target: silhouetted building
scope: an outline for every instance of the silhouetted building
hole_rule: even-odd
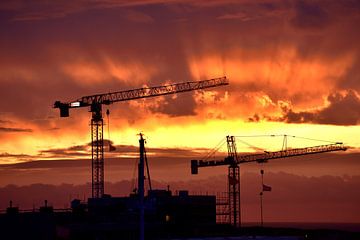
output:
[[[8,209],[6,214],[0,215],[0,228],[4,239],[98,239],[137,239],[139,224],[139,202],[137,194],[133,194],[128,197],[113,197],[106,195],[101,198],[89,198],[87,204],[75,198],[71,203],[71,209],[60,211],[48,206],[46,201],[44,206],[40,207],[39,211],[27,212],[19,212],[17,208]],[[144,202],[145,210],[145,233],[146,239],[155,239],[159,237],[174,236],[184,235],[210,228],[216,225],[216,196],[207,196],[189,195],[187,191],[180,191],[178,195],[173,195],[171,191],[165,190],[153,190],[148,192]]]

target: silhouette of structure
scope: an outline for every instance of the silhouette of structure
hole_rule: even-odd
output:
[[[198,168],[206,167],[221,166],[228,165],[228,211],[221,214],[228,214],[228,222],[235,227],[241,227],[240,183],[240,171],[239,164],[254,162],[261,163],[265,163],[269,160],[314,154],[337,151],[345,151],[347,148],[340,142],[332,144],[322,145],[312,147],[288,149],[284,148],[280,151],[260,153],[240,156],[237,152],[235,136],[226,136],[228,155],[224,160],[191,160],[191,174],[198,174]]]
[[[21,211],[10,202],[5,214],[0,214],[0,230],[2,239],[120,239],[138,239],[142,237],[146,239],[180,239],[185,238],[222,236],[227,237],[244,235],[249,236],[263,235],[276,236],[298,236],[287,239],[302,239],[298,237],[308,235],[312,239],[324,239],[323,236],[331,236],[336,234],[344,239],[358,239],[360,233],[352,233],[324,230],[305,230],[281,228],[265,228],[249,227],[240,229],[229,224],[217,224],[217,204],[215,196],[190,195],[186,189],[175,194],[169,190],[158,190],[150,189],[145,197],[144,190],[144,171],[146,160],[145,140],[140,133],[139,146],[140,161],[138,168],[138,191],[126,197],[114,197],[104,194],[102,198],[89,198],[86,203],[78,199],[71,200],[71,209],[55,209],[45,200],[44,205],[37,210]],[[223,166],[236,159],[238,164],[254,161],[261,162],[267,161],[259,153],[255,159],[252,154],[245,157],[236,155],[235,137],[227,137],[228,157],[223,160]],[[326,147],[319,145],[316,152],[327,151],[346,150],[340,143]],[[199,162],[192,162],[194,172],[199,166],[217,166],[216,162],[211,163]],[[293,153],[282,153],[293,157],[295,153],[300,154],[300,149],[293,149]],[[275,159],[269,157],[278,152],[267,152],[269,159]],[[229,183],[230,189],[237,185]],[[235,174],[229,170],[229,177]],[[306,150],[315,153],[315,149]]]
[[[7,209],[6,214],[0,215],[0,233],[7,239],[56,239],[120,239],[146,239],[153,239],[164,238],[168,236],[187,235],[199,231],[205,232],[209,228],[213,228],[216,224],[216,196],[190,195],[185,189],[174,194],[169,190],[153,190],[151,187],[146,196],[144,190],[145,180],[144,176],[145,163],[148,167],[145,146],[145,140],[140,133],[139,146],[138,183],[138,190],[127,197],[113,197],[105,194],[100,198],[89,198],[87,203],[77,199],[72,200],[70,209],[55,209],[45,200],[44,205],[38,210],[20,212],[18,207],[13,207],[12,201]],[[149,171],[147,166],[148,176]]]
[[[116,197],[106,196],[102,198],[89,198],[87,203],[76,199],[72,200],[70,209],[55,209],[51,206],[47,204],[38,209],[34,209],[27,211],[20,211],[16,208],[12,207],[8,208],[6,213],[0,215],[0,225],[1,239],[120,239],[140,239],[139,212],[140,205],[138,195],[131,194],[129,197]],[[191,234],[197,231],[201,231],[205,232],[210,228],[216,227],[216,200],[215,196],[209,196],[191,195],[186,191],[179,191],[178,194],[174,194],[170,191],[166,190],[149,190],[148,194],[144,198],[144,239],[156,239],[185,234]]]
[[[102,111],[102,105],[109,105],[116,102],[133,100],[137,99],[153,97],[178,93],[210,88],[229,84],[225,76],[224,77],[207,80],[199,81],[192,81],[168,85],[153,87],[148,87],[130,90],[85,96],[71,102],[64,102],[56,101],[54,104],[54,108],[59,108],[60,112],[60,117],[69,117],[69,109],[86,107],[90,107],[90,112],[92,113],[91,124],[92,162],[92,198],[101,198],[104,194],[104,153],[103,130],[103,124],[104,126]]]

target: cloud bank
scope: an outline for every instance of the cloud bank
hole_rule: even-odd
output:
[[[360,194],[356,187],[360,184],[360,177],[356,176],[332,177],[334,176],[308,177],[283,173],[270,173],[265,173],[265,182],[272,187],[272,191],[264,194],[264,212],[267,222],[358,222],[359,218],[357,213],[360,209],[358,203],[360,199]],[[58,208],[69,207],[69,203],[71,199],[76,198],[83,199],[88,197],[90,184],[81,185],[65,184],[60,185],[32,184],[33,185],[22,186],[10,185],[0,188],[0,208],[4,210],[10,200],[22,209],[31,209],[42,205],[46,198],[50,204]],[[223,192],[226,187],[226,178],[224,174],[220,176],[194,181],[173,181],[169,182],[157,181],[153,181],[154,188],[161,189],[166,189],[168,184],[173,192],[186,189],[195,194],[214,194]],[[259,210],[258,200],[261,183],[259,174],[251,173],[246,173],[242,175],[242,216],[244,221],[253,222],[258,222]],[[130,181],[122,181],[114,183],[106,183],[107,193],[117,196],[127,196],[132,189],[134,182]]]

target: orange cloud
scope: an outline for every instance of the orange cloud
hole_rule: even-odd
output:
[[[157,71],[155,66],[146,66],[141,63],[122,62],[112,59],[108,57],[104,57],[103,61],[90,62],[84,61],[80,61],[72,63],[68,63],[64,64],[63,69],[65,73],[79,84],[84,86],[94,84],[94,83],[106,85],[106,82],[116,80],[127,84],[131,83],[133,85],[137,83],[138,85],[142,84],[148,80]],[[113,89],[110,91],[116,91],[122,89]]]
[[[230,80],[230,87],[236,91],[230,91],[228,103],[232,102],[232,105],[246,106],[249,112],[261,112],[268,113],[272,109],[273,113],[277,113],[281,112],[279,105],[284,102],[290,104],[294,104],[297,109],[309,108],[324,104],[327,95],[335,89],[338,83],[335,79],[340,79],[353,62],[354,56],[345,54],[342,58],[330,61],[322,59],[301,59],[294,48],[286,48],[272,54],[272,56],[264,56],[260,58],[251,58],[252,53],[245,50],[232,50],[225,62],[220,58],[216,56],[208,56],[189,59],[189,64],[193,77],[201,75],[208,76],[220,75],[224,71]],[[239,108],[238,115],[246,117],[240,113],[245,113]]]
[[[27,12],[21,0],[18,4],[1,4],[0,8],[6,13],[0,27],[1,39],[0,74],[0,136],[1,152],[13,155],[34,155],[43,149],[63,148],[88,142],[90,138],[89,127],[90,114],[87,109],[71,110],[69,119],[60,119],[57,111],[51,108],[55,100],[71,101],[84,95],[178,82],[205,79],[226,75],[230,81],[230,86],[202,91],[137,101],[118,103],[107,107],[111,110],[110,121],[110,132],[114,142],[132,144],[137,142],[136,134],[141,130],[154,138],[154,143],[161,147],[177,146],[187,147],[215,145],[220,137],[237,132],[257,133],[266,132],[295,132],[320,135],[326,138],[344,139],[356,146],[360,144],[353,135],[359,131],[357,125],[344,129],[340,126],[322,126],[320,121],[302,125],[267,122],[271,120],[283,121],[286,114],[319,113],[329,108],[328,97],[343,91],[359,93],[359,36],[355,30],[358,17],[356,7],[339,2],[329,3],[320,1],[291,4],[281,1],[267,1],[263,5],[253,1],[217,1],[187,1],[179,4],[175,1],[165,4],[161,1],[109,2],[100,1],[88,6],[78,2],[42,4],[36,1]],[[12,125],[1,121],[11,121],[17,124]],[[50,21],[24,21],[50,19]],[[150,8],[143,5],[155,4]]]

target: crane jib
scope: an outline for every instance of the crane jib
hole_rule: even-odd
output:
[[[72,108],[87,107],[93,104],[103,104],[107,105],[116,102],[132,100],[143,98],[153,97],[177,93],[186,92],[219,86],[228,85],[229,83],[226,77],[220,77],[207,80],[187,82],[171,84],[162,86],[152,87],[146,87],[135,89],[130,90],[98,94],[87,96],[82,97],[74,101],[67,103],[56,101],[53,108],[59,108],[62,113],[68,116],[68,108]]]
[[[109,93],[86,96],[80,98],[75,101],[68,103],[64,103],[59,101],[55,101],[54,108],[60,108],[60,117],[69,117],[69,108],[75,108],[86,107],[90,106],[94,104],[103,104],[107,105],[111,104],[115,102],[132,100],[159,96],[172,94],[191,91],[215,87],[224,85],[228,85],[229,83],[226,77],[220,77],[207,80],[197,81],[192,81],[161,86],[151,87],[147,87],[123,91],[113,92]]]
[[[93,103],[104,104],[110,104],[114,102],[131,100],[143,98],[152,97],[171,94],[184,92],[197,90],[219,86],[229,84],[225,77],[207,80],[190,82],[179,83],[168,85],[152,87],[147,87],[136,89],[116,92],[104,94],[93,95],[89,96],[85,96],[77,100],[79,102],[83,104],[88,106]]]
[[[202,167],[206,167],[226,165],[230,165],[235,161],[236,164],[255,162],[262,163],[272,159],[276,159],[283,158],[299,156],[314,154],[329,152],[340,151],[344,151],[348,149],[341,143],[336,143],[334,144],[320,145],[318,146],[302,148],[295,148],[286,150],[271,152],[267,152],[258,154],[254,154],[239,156],[237,156],[237,159],[231,159],[228,157],[222,160],[212,160],[208,161],[200,160],[191,160],[191,164],[192,174],[197,174],[198,172],[197,168]]]

